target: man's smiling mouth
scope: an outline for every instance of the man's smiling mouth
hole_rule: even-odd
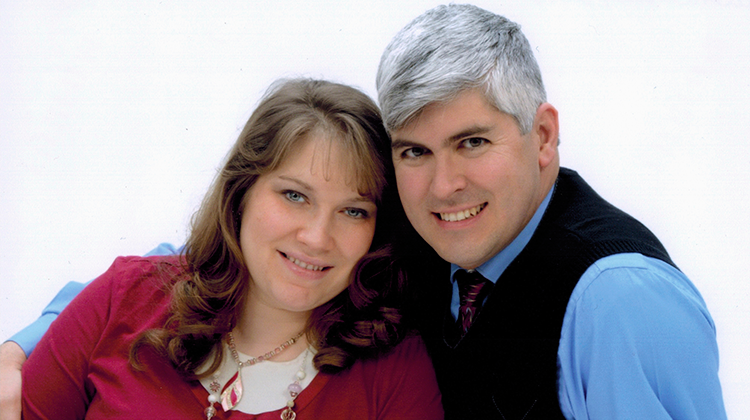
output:
[[[475,216],[479,213],[486,207],[487,203],[484,203],[469,209],[453,213],[436,213],[442,221],[455,222],[460,221],[471,218]]]

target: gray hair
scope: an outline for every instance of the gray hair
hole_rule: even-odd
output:
[[[378,97],[386,127],[390,132],[402,128],[415,119],[426,106],[432,103],[449,101],[467,89],[481,89],[489,103],[501,111],[515,118],[522,133],[527,134],[532,128],[537,109],[547,99],[539,68],[528,41],[517,24],[505,18],[472,5],[450,5],[437,6],[416,18],[399,32],[386,48],[381,58],[377,76]]]

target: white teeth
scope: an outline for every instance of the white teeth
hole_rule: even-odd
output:
[[[304,262],[293,257],[286,255],[286,258],[295,264],[305,269],[315,271],[321,271],[325,268],[324,267],[311,265]]]
[[[441,220],[453,222],[457,221],[461,221],[477,215],[480,211],[484,208],[485,204],[480,205],[466,210],[453,213],[439,213]]]

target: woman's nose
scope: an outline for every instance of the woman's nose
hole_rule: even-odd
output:
[[[303,223],[303,226],[298,230],[297,239],[312,249],[321,250],[328,250],[333,246],[334,240],[332,233],[332,219],[322,214],[318,214]]]

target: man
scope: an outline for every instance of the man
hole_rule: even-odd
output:
[[[395,36],[382,55],[377,81],[380,106],[390,134],[400,196],[408,218],[418,233],[451,268],[424,253],[413,259],[421,264],[422,294],[420,298],[421,331],[431,353],[443,396],[446,418],[549,419],[566,417],[580,419],[714,419],[726,417],[718,377],[718,354],[713,321],[693,284],[676,268],[660,243],[643,225],[600,198],[574,171],[560,168],[558,150],[558,118],[556,109],[548,103],[538,65],[518,24],[470,5],[440,6],[415,19]],[[475,286],[457,277],[472,277],[465,270],[486,277]]]
[[[429,247],[421,247],[417,237],[406,246],[415,264],[413,276],[421,281],[419,299],[415,302],[423,336],[431,352],[442,391],[447,418],[536,419],[726,418],[718,378],[718,353],[713,322],[695,286],[676,268],[657,239],[638,222],[601,199],[575,172],[559,168],[557,110],[547,102],[540,72],[528,43],[517,24],[473,6],[450,5],[430,10],[405,27],[385,49],[378,73],[379,101],[391,136],[399,190],[409,220]],[[475,285],[463,286],[476,272],[488,279]]]

